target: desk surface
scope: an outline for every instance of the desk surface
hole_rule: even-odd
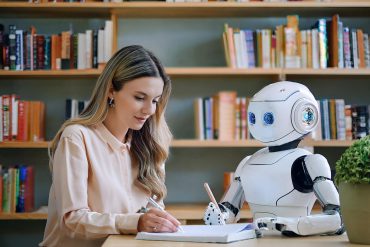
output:
[[[279,247],[342,247],[365,246],[363,245],[358,245],[349,243],[346,233],[340,236],[321,236],[299,237],[291,238],[283,236],[278,233],[265,233],[265,237],[258,239],[253,239],[226,244],[208,243],[177,242],[163,241],[155,241],[135,240],[135,235],[111,235],[104,243],[102,247],[173,247],[193,247],[197,246],[204,247],[220,247],[224,246],[233,247],[272,247],[270,246]]]

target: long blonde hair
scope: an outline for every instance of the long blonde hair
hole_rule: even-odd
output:
[[[138,163],[139,171],[135,183],[152,196],[155,195],[159,200],[164,198],[167,192],[164,181],[165,177],[163,165],[168,157],[169,151],[169,147],[172,136],[164,117],[165,108],[168,102],[171,90],[171,82],[169,78],[166,74],[160,61],[149,51],[140,46],[135,45],[125,47],[116,52],[114,56],[109,60],[101,75],[99,76],[88,105],[84,111],[76,118],[68,120],[63,124],[49,146],[50,168],[52,171],[53,163],[53,158],[63,131],[68,125],[78,124],[86,126],[93,126],[104,121],[108,112],[108,95],[110,87],[115,91],[120,91],[125,83],[141,77],[161,77],[164,83],[162,95],[158,102],[156,112],[148,119],[140,130],[135,130],[129,129],[127,134],[131,142],[130,154],[133,162]]]

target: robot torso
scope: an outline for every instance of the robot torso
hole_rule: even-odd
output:
[[[245,195],[245,198],[249,205],[253,214],[253,218],[268,217],[296,217],[309,215],[316,199],[316,197],[312,191],[301,192],[294,187],[292,169],[293,163],[302,156],[311,155],[311,153],[303,149],[298,148],[285,150],[276,152],[269,152],[268,148],[264,148],[255,153],[247,160],[242,169],[240,178]]]

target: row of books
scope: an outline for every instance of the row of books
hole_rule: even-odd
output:
[[[346,68],[370,68],[370,47],[368,34],[359,29],[351,29],[343,24],[338,15],[334,15],[330,20],[322,18],[318,20],[312,29],[304,30],[299,30],[299,18],[297,15],[287,16],[287,25],[278,25],[275,30],[267,29],[261,29],[255,30],[234,28],[225,23],[223,35],[223,42],[226,60],[228,66],[234,68],[252,68],[256,67],[269,68],[325,68],[329,67]]]
[[[9,95],[0,95],[0,142],[5,141],[45,141],[45,104],[40,101],[31,101],[21,100],[19,96],[15,94]]]
[[[214,139],[223,140],[242,140],[251,138],[249,134],[247,122],[247,111],[249,99],[245,97],[237,97],[236,91],[220,91],[211,97],[197,98],[194,101],[194,109],[195,131],[196,138],[202,140],[210,140]]]
[[[0,212],[6,213],[25,212],[30,212],[34,210],[34,170],[32,166],[20,165],[7,168],[0,166]]]
[[[8,33],[4,33],[4,27],[0,23],[0,69],[21,71],[24,70],[41,70],[80,69],[85,69],[98,68],[98,64],[103,64],[108,61],[112,54],[113,28],[112,21],[106,20],[104,28],[96,30],[87,30],[83,33],[74,33],[71,30],[62,32],[58,34],[46,35],[48,34],[37,34],[35,27],[31,27],[29,31],[19,29],[14,25],[9,25]]]
[[[65,118],[66,120],[72,118],[76,118],[85,108],[88,104],[90,102],[85,100],[71,99],[66,99]]]
[[[370,134],[370,105],[346,105],[344,99],[323,99],[317,101],[320,108],[320,117],[318,126],[312,133],[312,138],[315,140],[348,140],[359,139],[369,134]]]
[[[194,101],[194,111],[195,135],[196,139],[205,140],[240,140],[253,139],[248,130],[247,112],[250,98],[244,97],[237,97],[236,91],[221,91],[211,97],[197,98]],[[317,128],[310,134],[314,140],[346,140],[359,139],[370,134],[370,106],[366,105],[346,105],[344,99],[323,99],[317,101],[319,108],[320,116],[318,116],[319,122]]]

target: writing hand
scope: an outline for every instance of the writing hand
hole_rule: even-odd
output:
[[[151,208],[148,212],[141,215],[138,222],[138,231],[141,232],[141,231],[146,232],[174,232],[178,231],[178,227],[180,226],[180,222],[170,214],[168,212],[155,208]]]

